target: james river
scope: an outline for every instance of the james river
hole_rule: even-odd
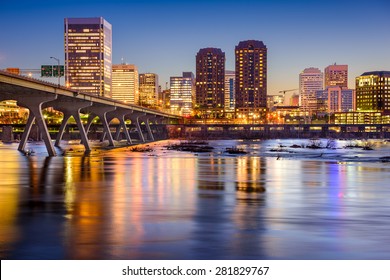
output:
[[[95,148],[88,157],[79,151],[79,146],[65,146],[66,154],[48,158],[43,143],[29,143],[28,148],[36,151],[29,157],[17,151],[17,144],[0,143],[0,259],[7,259],[390,259],[390,162],[380,157],[390,156],[390,142],[372,140],[374,150],[350,149],[342,148],[351,141],[337,140],[333,149],[291,148],[291,144],[306,145],[309,140],[290,139],[286,140],[246,141],[227,140],[208,142],[215,149],[210,153],[195,153],[167,150],[164,146],[175,141],[166,141],[149,144],[153,152],[133,152],[128,148],[108,150]],[[224,153],[225,147],[237,146],[249,153],[242,155],[231,155]]]

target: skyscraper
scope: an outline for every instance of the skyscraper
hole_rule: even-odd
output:
[[[307,68],[302,71],[299,76],[299,81],[300,103],[300,107],[301,111],[305,113],[305,115],[310,116],[317,111],[317,104],[316,91],[323,90],[323,73],[317,68],[310,67],[312,68]]]
[[[220,50],[222,49],[214,48],[204,48],[199,50],[196,56],[196,105],[199,106],[199,111],[202,116],[206,117],[220,117],[223,115],[224,101],[224,89],[225,67],[225,53]]]
[[[186,117],[190,116],[193,112],[193,104],[195,92],[195,83],[194,74],[191,72],[183,72],[182,77],[170,77],[170,108],[172,113],[181,115]]]
[[[235,59],[236,77],[235,81],[236,107],[236,117],[243,117],[253,121],[257,119],[264,121],[265,119],[267,104],[266,105],[267,91],[267,49],[262,41],[250,40],[246,41],[241,41],[235,48]]]
[[[153,73],[146,73],[142,74],[139,74],[139,85],[140,105],[143,106],[155,108],[158,106],[158,86],[159,88],[158,79],[158,75]]]
[[[340,86],[344,88],[348,88],[348,65],[338,65],[334,64],[329,66],[325,68],[325,81],[324,88],[326,88],[330,86]]]
[[[390,114],[390,71],[374,71],[372,72],[365,72],[360,76],[356,77],[356,106],[358,111],[376,110],[384,112],[386,114]]]
[[[97,18],[65,18],[64,23],[65,33],[64,37],[65,41],[65,85],[82,92],[95,94],[100,96],[111,97],[111,77],[112,55],[112,25],[101,17]]]
[[[139,101],[139,92],[138,71],[137,66],[130,64],[121,64],[117,65],[112,65],[112,98],[129,104],[134,104],[138,105]]]

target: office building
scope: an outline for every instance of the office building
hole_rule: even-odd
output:
[[[232,115],[230,114],[234,113],[235,107],[235,71],[225,70],[225,106],[224,104],[225,110],[225,114]]]
[[[300,103],[300,108],[304,115],[309,116],[317,112],[317,106],[316,91],[319,91],[323,89],[323,73],[317,68],[310,67],[312,68],[307,68],[302,71],[299,76],[299,81]]]
[[[162,111],[170,110],[170,89],[164,89],[166,90],[162,90],[159,96],[160,96],[160,100],[161,106],[160,106]]]
[[[139,105],[139,85],[138,78],[139,78],[137,66],[130,64],[120,64],[112,66],[112,98],[125,103]]]
[[[355,110],[355,91],[351,89],[344,88],[340,86],[330,86],[324,90],[316,91],[317,107],[317,113],[322,113],[327,115],[332,114],[336,112],[347,112]]]
[[[193,112],[193,106],[195,95],[195,80],[193,72],[183,72],[183,75],[180,77],[170,77],[170,107],[171,113],[187,117],[191,116]]]
[[[153,73],[142,73],[144,74],[139,74],[139,104],[142,106],[153,108],[157,108],[158,104],[159,85],[158,82],[158,75]]]
[[[215,48],[204,48],[199,50],[196,56],[196,106],[201,117],[206,118],[213,118],[222,117],[224,112],[225,98],[224,92],[225,72],[225,54],[221,49]]]
[[[356,77],[356,106],[358,111],[367,111],[371,110],[376,111],[381,111],[386,114],[390,114],[390,71],[374,71],[372,72],[365,72],[360,76]]]
[[[250,40],[246,41],[241,41],[235,48],[235,76],[236,112],[236,117],[245,119],[254,122],[265,122],[267,106],[267,49],[262,41]]]
[[[82,92],[95,94],[99,96],[111,97],[111,84],[112,80],[111,76],[112,58],[112,25],[101,17],[97,18],[65,18],[64,22],[65,34],[65,85]]]
[[[340,86],[344,88],[348,88],[348,65],[338,65],[334,64],[329,66],[325,68],[324,73],[325,78],[324,81],[324,88],[330,87],[333,86]]]

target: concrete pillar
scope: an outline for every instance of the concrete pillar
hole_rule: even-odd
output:
[[[97,116],[96,114],[92,113],[90,113],[88,117],[87,123],[85,127],[86,134],[88,134],[89,131],[92,123],[93,121]]]
[[[41,94],[43,95],[38,94],[31,95],[23,95],[15,96],[18,105],[24,107],[28,108],[30,112],[28,122],[25,129],[23,133],[22,140],[19,145],[19,150],[23,151],[30,133],[32,124],[35,121],[39,128],[39,130],[45,143],[49,156],[55,156],[56,154],[55,150],[50,137],[42,112],[42,107],[44,103],[55,100],[58,96],[56,95]],[[20,148],[23,147],[23,149]]]
[[[18,148],[19,151],[23,151],[25,150],[25,146],[27,142],[33,123],[35,119],[35,117],[30,113],[28,117],[28,119],[23,133]]]
[[[140,141],[145,142],[145,139],[141,129],[140,123],[140,119],[141,117],[146,115],[146,113],[142,112],[135,112],[133,111],[132,113],[128,115],[131,120],[131,122],[135,124],[139,135]]]
[[[92,119],[89,118],[88,121],[86,132],[88,132],[93,119],[97,116],[98,116],[103,125],[104,134],[105,133],[106,133],[108,137],[109,145],[113,147],[114,143],[112,135],[111,135],[106,115],[107,115],[108,112],[114,111],[117,107],[101,104],[93,103],[93,105],[84,110],[82,110],[84,114],[85,113],[92,113]]]
[[[56,139],[55,146],[59,146],[61,140],[68,121],[71,116],[73,116],[75,120],[79,130],[81,138],[81,142],[84,146],[86,151],[91,151],[90,147],[86,132],[81,120],[80,113],[81,109],[86,108],[92,106],[92,102],[83,100],[66,98],[65,98],[44,104],[48,107],[52,107],[56,110],[60,111],[64,113],[64,117],[60,127],[59,132]]]
[[[146,114],[145,116],[141,116],[140,119],[142,122],[143,120],[147,129],[148,134],[150,141],[155,141],[154,136],[151,129],[150,124],[151,119],[156,117],[154,116],[156,115],[150,115]]]
[[[118,125],[117,130],[114,138],[115,138],[118,142],[121,129],[123,129],[126,139],[129,144],[132,144],[132,141],[128,131],[128,129],[125,123],[125,119],[126,115],[127,115],[133,111],[128,109],[122,108],[116,108],[116,110],[107,113],[107,118],[108,122],[110,122],[115,118],[117,118],[120,122],[119,127]]]

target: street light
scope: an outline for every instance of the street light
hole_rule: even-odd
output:
[[[60,60],[58,58],[54,57],[49,57],[52,59],[56,60],[58,64],[57,73],[58,71],[58,86],[60,86]]]

